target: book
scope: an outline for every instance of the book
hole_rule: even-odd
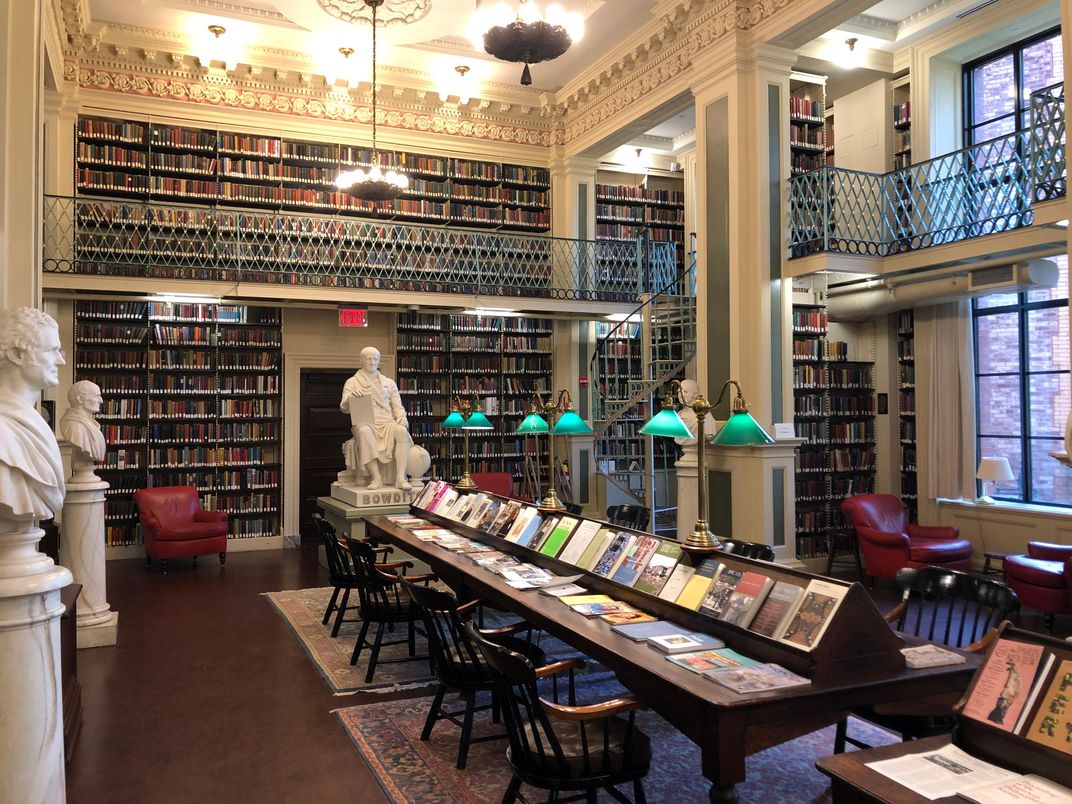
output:
[[[492,525],[489,531],[489,535],[502,537],[508,532],[521,509],[521,502],[514,500],[508,500],[501,507],[498,515]]]
[[[693,610],[697,610],[713,584],[716,577],[722,570],[724,566],[718,559],[712,556],[704,557],[693,574],[687,581],[675,601],[677,604]]]
[[[760,573],[745,571],[731,595],[723,614],[723,620],[747,628],[750,623],[767,596],[774,583],[772,579]]]
[[[564,596],[559,598],[565,605],[569,606],[594,603],[608,603],[613,602],[609,596],[601,594],[593,594],[585,592],[585,594]]]
[[[655,617],[644,612],[635,609],[627,612],[619,612],[600,615],[600,619],[602,619],[613,625],[630,624],[644,624],[657,621]]]
[[[490,533],[493,524],[499,513],[499,511],[503,504],[496,500],[490,500],[490,504],[485,509],[483,515],[479,521],[473,524],[474,527],[488,533]]]
[[[444,512],[444,516],[456,521],[463,521],[474,501],[473,496],[468,494],[460,495],[458,499],[449,511]]]
[[[431,501],[441,494],[448,484],[443,481],[436,480],[428,483],[412,503],[413,507],[429,510]]]
[[[658,595],[661,599],[675,602],[695,572],[695,568],[686,564],[679,562],[673,570]]]
[[[780,637],[792,613],[799,603],[804,594],[804,588],[795,584],[781,581],[774,583],[768,594],[749,625],[749,629],[762,635],[776,639]]]
[[[748,667],[758,665],[758,662],[727,648],[717,649],[676,654],[669,654],[665,657],[673,663],[697,673],[705,673],[726,668],[737,667]]]
[[[454,488],[448,488],[443,495],[438,498],[434,503],[433,511],[439,515],[444,516],[446,512],[450,510],[457,501],[460,495]]]
[[[581,559],[575,564],[580,568],[586,570],[591,570],[594,565],[600,558],[616,535],[615,531],[607,528],[602,528],[593,539],[582,555]]]
[[[843,586],[814,578],[808,585],[798,607],[792,614],[779,640],[810,649],[817,645],[830,622],[848,591],[848,587]]]
[[[601,526],[599,522],[585,519],[577,528],[558,556],[559,560],[567,563],[576,565],[585,551],[599,532]]]
[[[457,492],[448,484],[444,483],[437,492],[429,501],[427,506],[427,510],[434,512],[438,509],[445,499],[449,497],[452,503],[457,497]]]
[[[556,586],[543,588],[540,590],[541,594],[561,598],[567,596],[575,596],[583,594],[587,591],[582,587],[574,583],[570,583],[563,586]]]
[[[728,668],[704,674],[707,678],[739,694],[744,694],[811,684],[810,679],[797,675],[775,663],[767,663],[751,667]]]
[[[933,644],[925,644],[901,649],[901,653],[905,656],[907,668],[916,669],[965,663],[965,655],[945,649]]]
[[[657,548],[633,585],[635,589],[653,595],[659,595],[671,576],[678,563],[682,549],[679,543],[668,539],[660,540]]]
[[[726,614],[730,604],[731,597],[744,575],[744,571],[725,566],[715,578],[700,604],[699,611],[710,616],[720,619],[727,619]]]
[[[544,520],[532,538],[527,545],[530,549],[537,550],[542,543],[558,524],[560,517],[550,516]]]
[[[555,527],[550,533],[539,548],[539,550],[542,554],[554,557],[560,552],[573,531],[578,526],[578,519],[567,516],[563,516]]]
[[[508,531],[504,534],[504,538],[508,541],[516,543],[520,543],[520,537],[531,521],[537,516],[537,512],[535,508],[527,507],[522,507],[518,512],[513,522]],[[529,534],[529,539],[535,533],[535,529],[533,533]]]
[[[975,680],[961,714],[1011,733],[1026,702],[1027,695],[1043,656],[1043,646],[1006,639],[998,639],[991,649],[984,664],[976,673]]]
[[[691,651],[705,651],[724,648],[725,644],[723,640],[710,635],[698,632],[683,631],[677,634],[647,640],[647,644],[652,648],[661,652],[670,654]]]
[[[491,502],[490,498],[483,494],[478,494],[475,501],[463,521],[467,525],[474,527],[478,525],[482,518],[484,513]]]
[[[1013,730],[1016,734],[1022,734],[1023,727],[1029,716],[1034,713],[1035,709],[1034,705],[1043,688],[1050,677],[1049,672],[1056,658],[1054,654],[1047,652],[1046,653],[1031,687],[1020,715],[1017,720]]]
[[[611,577],[613,581],[628,586],[633,586],[659,546],[661,540],[656,537],[640,535],[636,537],[618,568]]]
[[[1032,741],[1067,754],[1072,754],[1072,660],[1067,659],[1060,662],[1051,678],[1047,673],[1046,678],[1050,678],[1048,686],[1042,695],[1035,715],[1023,736]]]
[[[1028,774],[1014,778],[972,787],[958,791],[958,796],[976,804],[1016,804],[1020,802],[1027,804],[1072,804],[1072,789],[1033,774]]]
[[[609,543],[605,551],[592,567],[591,572],[606,577],[610,577],[624,559],[631,544],[636,537],[624,531],[617,533]]]
[[[616,625],[611,630],[635,642],[643,642],[654,637],[683,633],[684,629],[673,623],[659,620],[655,620],[650,622]]]
[[[633,607],[623,602],[610,600],[610,602],[601,602],[574,604],[569,607],[574,611],[587,617],[596,617],[606,614],[637,611]]]

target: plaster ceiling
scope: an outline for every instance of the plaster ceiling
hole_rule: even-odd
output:
[[[341,62],[359,80],[366,80],[370,71],[368,11],[361,0],[122,0],[88,0],[90,22],[101,26],[102,40],[136,45],[139,38],[165,38],[197,57],[251,65],[267,49],[293,62],[292,69],[305,69],[315,75],[345,77]],[[424,74],[429,82],[448,88],[457,77],[454,67],[461,64],[472,68],[466,79],[517,86],[523,66],[499,61],[471,44],[466,29],[476,5],[475,0],[387,0],[379,10],[378,57],[381,65]],[[584,38],[556,60],[532,66],[533,90],[554,91],[614,50],[621,42],[652,19],[651,13],[660,0],[557,0],[566,10],[579,12],[586,17]],[[208,25],[221,24],[227,31],[217,41],[208,31]],[[344,63],[339,55],[339,47],[352,47],[356,53]]]

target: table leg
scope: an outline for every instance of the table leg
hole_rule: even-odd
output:
[[[713,783],[709,793],[709,799],[712,804],[736,804],[740,801],[734,784],[727,787],[721,787]]]

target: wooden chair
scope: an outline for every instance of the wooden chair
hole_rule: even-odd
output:
[[[901,603],[885,616],[897,631],[949,647],[959,648],[972,652],[983,652],[996,635],[997,626],[1019,607],[1015,593],[999,581],[943,567],[901,568],[896,579],[903,591]],[[852,711],[854,715],[901,734],[903,741],[949,732],[955,722],[951,708],[959,696],[918,700],[908,705],[886,706],[879,704]],[[837,723],[834,753],[844,752],[846,742],[862,748],[871,747],[847,735],[847,719]]]
[[[349,664],[355,665],[365,647],[370,647],[371,653],[364,683],[371,683],[383,647],[404,643],[408,643],[409,657],[390,661],[396,662],[428,659],[415,654],[415,622],[419,615],[414,608],[410,597],[403,585],[402,575],[393,574],[395,570],[405,571],[414,567],[411,561],[377,563],[375,551],[370,544],[350,538],[346,541],[356,577],[360,603],[359,614],[363,622]],[[383,642],[384,631],[396,624],[405,624],[407,628],[407,639]],[[428,583],[437,579],[433,573],[408,577],[411,582]],[[378,625],[373,643],[368,642],[367,636],[373,622]]]
[[[723,547],[723,551],[730,554],[743,556],[748,558],[766,561],[774,561],[775,557],[775,553],[773,547],[765,544],[729,539],[720,539],[721,543]]]
[[[606,514],[608,522],[615,525],[641,530],[645,530],[648,526],[651,513],[647,507],[637,505],[623,504],[608,507]]]
[[[617,785],[632,783],[634,800],[638,804],[646,803],[642,781],[648,772],[651,761],[650,739],[635,725],[635,711],[643,705],[631,695],[587,706],[563,705],[540,698],[537,682],[578,664],[577,660],[568,660],[537,668],[525,657],[483,637],[471,623],[466,628],[494,673],[495,685],[509,737],[507,757],[514,774],[501,801],[506,804],[516,801],[522,782],[549,792],[548,802],[582,800],[594,803],[601,788],[617,801],[628,803],[628,798],[616,789]],[[581,791],[581,795],[560,800],[560,792]]]
[[[346,545],[339,540],[336,530],[320,513],[313,513],[312,519],[324,545],[329,574],[329,581],[333,588],[333,592],[323,616],[322,624],[327,624],[333,612],[337,612],[331,636],[337,637],[347,609],[351,590],[358,588],[358,580],[353,568]],[[382,562],[393,551],[393,547],[373,547]],[[341,591],[343,595],[342,602],[337,601]]]
[[[422,741],[428,741],[437,720],[447,719],[461,728],[457,765],[458,769],[465,769],[470,743],[506,738],[505,733],[476,738],[471,737],[473,717],[476,712],[491,708],[494,722],[499,722],[498,702],[494,692],[494,679],[491,671],[465,627],[463,619],[480,606],[480,600],[474,600],[461,606],[451,592],[418,586],[405,580],[405,587],[424,624],[434,671],[439,684],[427,716],[421,736]],[[527,657],[541,667],[547,661],[544,653],[532,640],[532,626],[524,621],[513,625],[490,629],[480,629],[480,634]],[[442,704],[448,690],[460,693],[465,698],[465,709],[458,711],[448,711]],[[476,701],[477,692],[493,692],[490,705],[477,707]],[[526,637],[514,636],[527,631]]]

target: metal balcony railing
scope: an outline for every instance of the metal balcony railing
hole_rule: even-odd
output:
[[[588,301],[634,302],[676,263],[675,244],[638,241],[595,241],[358,220],[351,218],[112,200],[100,198],[46,196],[44,207],[44,268],[45,272],[127,277],[161,278],[543,298]]]
[[[875,174],[827,166],[789,179],[789,255],[794,258],[821,252],[885,256],[1029,226],[1033,221],[1032,203],[1064,196],[1067,191],[1063,86],[1057,85],[1034,92],[1030,108],[1031,123],[1028,128],[885,174]]]

